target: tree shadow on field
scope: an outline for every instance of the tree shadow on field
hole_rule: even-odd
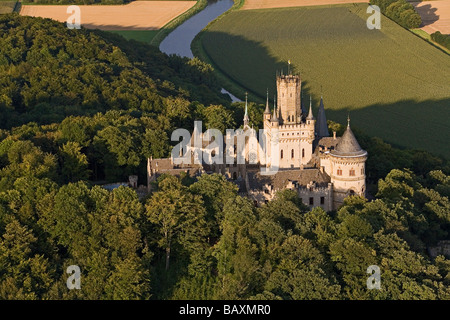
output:
[[[419,6],[420,2],[416,2],[418,3],[412,3],[415,9],[419,14],[422,20],[422,23],[420,27],[423,27],[432,24],[438,20],[439,20],[439,16],[437,15],[436,14],[437,8],[433,8],[431,4],[427,4],[423,6]]]
[[[301,75],[301,70],[297,69],[294,65],[289,65],[288,60],[281,60],[277,57],[274,57],[262,43],[226,33],[207,31],[201,35],[201,40],[203,53],[207,55],[207,60],[222,76],[222,80],[227,77],[222,85],[229,91],[241,99],[245,101],[245,92],[248,92],[249,96],[254,102],[265,103],[267,90],[269,95],[269,99],[272,103],[276,93],[276,75],[287,75],[288,73]],[[309,96],[309,91],[306,87],[306,83],[302,81],[302,89],[304,97]],[[258,78],[254,79],[254,72],[258,71]],[[197,55],[195,46],[192,51]]]
[[[426,150],[450,159],[450,150],[447,146],[450,139],[450,125],[447,121],[450,117],[450,92],[448,97],[434,100],[425,95],[423,99],[411,100],[401,100],[390,103],[380,103],[371,100],[366,106],[341,106],[339,110],[331,105],[327,105],[327,96],[323,96],[327,119],[343,124],[347,124],[347,117],[350,112],[352,127],[358,128],[367,135],[379,137],[395,146]],[[222,81],[221,83],[227,90],[241,98],[245,99],[245,92],[249,91],[249,102],[266,103],[266,90],[269,89],[269,105],[273,111],[273,99],[276,92],[276,74],[282,72],[286,75],[288,68],[288,61],[281,61],[272,55],[270,51],[262,43],[246,39],[240,36],[219,32],[208,31],[201,36],[203,49],[212,65],[227,77],[227,81],[232,84],[230,88]],[[320,99],[321,92],[311,90],[310,84],[302,79],[303,108],[308,112],[310,95],[312,96],[313,113],[316,118]],[[292,72],[301,75],[301,68],[291,65]],[[345,79],[339,79],[335,81],[344,83]],[[345,85],[340,89],[345,91]]]
[[[447,143],[450,139],[450,124],[447,122],[450,117],[450,97],[442,99],[430,99],[421,101],[413,100],[401,100],[390,104],[375,103],[359,109],[355,109],[349,107],[338,110],[328,109],[325,102],[325,107],[327,119],[346,125],[348,115],[350,116],[352,129],[358,130],[370,136],[380,138],[396,147],[423,150],[428,151],[438,156],[450,159],[450,150]],[[315,109],[313,114],[318,115]]]

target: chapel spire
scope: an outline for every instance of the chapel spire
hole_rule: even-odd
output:
[[[243,120],[244,128],[248,126],[249,122],[248,111],[248,95],[246,91],[245,109],[244,119]]]

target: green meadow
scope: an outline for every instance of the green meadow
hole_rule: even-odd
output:
[[[264,101],[267,87],[272,98],[275,90],[275,76],[277,71],[287,72],[287,60],[291,61],[291,70],[301,75],[303,83],[303,96],[308,100],[311,93],[317,113],[318,101],[322,93],[328,119],[344,123],[349,112],[354,126],[373,136],[378,136],[395,145],[427,150],[450,158],[450,123],[450,55],[411,32],[382,16],[381,30],[368,30],[365,20],[370,16],[366,12],[367,4],[351,5],[233,11],[210,25],[197,40],[197,53],[214,65],[226,89],[241,97],[243,92],[248,91],[255,100]]]

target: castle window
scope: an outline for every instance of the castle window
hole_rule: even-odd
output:
[[[291,158],[294,158],[294,149],[292,149],[291,152]]]
[[[280,154],[280,158],[283,159],[283,150],[281,150]]]
[[[314,205],[314,199],[315,198],[311,197],[309,199],[309,205]]]
[[[320,204],[323,205],[325,204],[325,197],[321,196],[323,197],[320,197]]]
[[[355,176],[355,171],[353,168],[349,170],[349,175],[351,176]]]
[[[342,169],[337,169],[337,175],[341,176],[342,174]]]
[[[355,191],[354,190],[350,190],[349,194],[350,192],[350,195],[354,195],[355,193]]]
[[[290,93],[290,97],[292,97],[292,93]]]
[[[361,168],[361,175],[364,175],[364,168]]]
[[[302,152],[302,158],[306,157],[305,156],[305,150],[303,147]]]

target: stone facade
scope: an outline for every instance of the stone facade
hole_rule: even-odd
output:
[[[183,172],[193,175],[199,175],[203,173],[219,173],[238,184],[240,192],[254,201],[255,205],[261,205],[273,199],[279,190],[288,189],[296,190],[303,203],[311,207],[319,206],[328,211],[337,209],[348,195],[365,195],[366,189],[365,163],[367,159],[367,152],[361,149],[350,127],[350,119],[346,130],[342,137],[329,137],[323,101],[321,98],[317,122],[313,115],[311,97],[308,114],[304,111],[301,93],[301,78],[296,75],[279,75],[276,80],[278,97],[272,111],[270,110],[268,97],[263,117],[264,129],[265,151],[255,132],[250,126],[246,103],[243,128],[232,136],[228,133],[224,138],[224,158],[231,157],[235,163],[211,164],[202,163],[195,165],[186,164],[175,165],[172,159],[148,159],[148,186],[159,174],[166,173],[177,175]],[[208,142],[199,145],[190,139],[186,154],[193,156],[199,151],[204,152]],[[271,167],[274,163],[278,163],[278,172],[271,175],[262,175],[259,169]],[[237,149],[239,139],[246,142],[242,150]],[[240,157],[245,161],[240,164],[236,160]]]

